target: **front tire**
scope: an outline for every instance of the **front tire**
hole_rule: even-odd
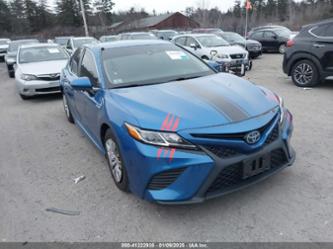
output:
[[[119,146],[115,138],[110,129],[109,128],[106,132],[104,139],[104,145],[106,152],[106,157],[112,177],[116,186],[122,191],[127,192],[129,192],[129,182],[127,172],[125,167],[123,158],[120,151]]]
[[[27,95],[20,94],[20,96],[23,100],[27,100],[33,97],[30,96],[27,96]]]
[[[294,64],[292,68],[291,73],[292,79],[295,85],[299,87],[312,87],[317,85],[320,83],[318,70],[316,66],[312,61],[308,60],[301,60]]]
[[[74,123],[74,119],[70,110],[67,99],[66,95],[63,92],[63,105],[67,120],[71,123],[73,124]]]

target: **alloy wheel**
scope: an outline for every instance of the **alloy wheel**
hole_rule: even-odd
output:
[[[110,137],[109,139],[107,139],[105,143],[105,147],[107,151],[107,159],[108,159],[112,174],[116,182],[119,183],[122,181],[123,175],[123,168],[122,163],[117,145],[116,144]]]
[[[313,75],[313,70],[312,66],[306,63],[300,63],[295,69],[293,75],[294,73],[294,78],[296,82],[300,85],[305,85],[312,81]]]

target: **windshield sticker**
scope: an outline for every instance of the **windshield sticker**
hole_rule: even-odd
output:
[[[180,51],[166,51],[167,55],[173,60],[184,60],[188,59],[188,57],[184,52]]]
[[[123,80],[121,79],[114,79],[113,82],[115,84],[119,84],[123,83]]]
[[[50,48],[48,49],[49,53],[60,53],[60,52],[58,48]]]

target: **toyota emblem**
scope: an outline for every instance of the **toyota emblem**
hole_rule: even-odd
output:
[[[246,134],[244,138],[247,143],[250,144],[254,144],[258,142],[260,140],[261,136],[260,132],[256,130],[251,132],[250,132],[247,134]]]

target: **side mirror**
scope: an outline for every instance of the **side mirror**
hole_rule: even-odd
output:
[[[278,37],[279,36],[275,35],[272,37],[276,40]]]
[[[87,90],[92,89],[92,85],[90,79],[87,77],[81,77],[79,78],[78,78],[72,81],[71,84],[72,87],[77,90]]]
[[[217,50],[211,50],[210,52],[211,58],[213,58],[218,54]]]
[[[195,50],[199,48],[196,44],[192,43],[190,45],[191,48],[195,49]]]

